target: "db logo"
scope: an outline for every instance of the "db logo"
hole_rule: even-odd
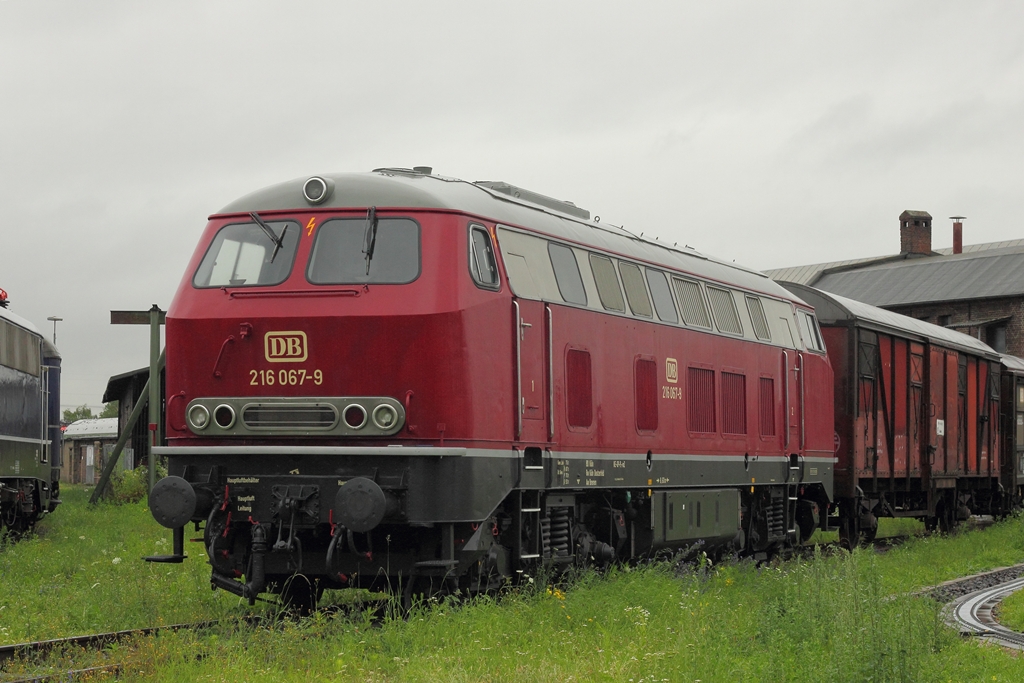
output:
[[[308,358],[306,333],[302,331],[281,331],[279,332],[268,332],[265,336],[265,357],[268,362],[303,362]]]
[[[678,383],[678,369],[677,360],[673,358],[666,358],[665,367],[667,381],[671,383]]]

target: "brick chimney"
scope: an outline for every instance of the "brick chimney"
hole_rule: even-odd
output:
[[[963,231],[962,221],[967,217],[959,216],[954,216],[949,218],[953,221],[953,254],[958,254],[962,253]]]
[[[900,238],[901,244],[900,253],[907,255],[928,255],[932,254],[931,243],[931,216],[928,212],[906,210],[900,216]]]

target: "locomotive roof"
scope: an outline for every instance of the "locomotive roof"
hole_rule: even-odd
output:
[[[539,231],[553,237],[744,288],[791,300],[795,296],[760,272],[710,257],[688,248],[680,248],[638,236],[623,228],[590,219],[589,212],[570,203],[553,199],[501,182],[482,181],[473,183],[420,170],[398,169],[378,169],[369,173],[326,174],[319,176],[334,184],[326,200],[313,204],[304,197],[303,188],[308,176],[270,186],[245,196],[225,206],[217,215],[273,211],[382,207],[457,210],[502,224]]]
[[[796,283],[782,282],[783,286],[792,291],[814,307],[820,323],[827,324],[842,321],[867,323],[872,327],[896,333],[906,337],[916,337],[924,341],[987,357],[992,360],[999,360],[999,355],[991,347],[971,336],[946,328],[834,294]]]

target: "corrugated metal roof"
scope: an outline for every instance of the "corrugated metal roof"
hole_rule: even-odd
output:
[[[84,419],[78,420],[68,426],[64,433],[63,439],[108,438],[116,438],[118,435],[118,418],[95,418],[91,419]]]
[[[886,306],[933,302],[1014,296],[1024,294],[1024,246],[946,256],[925,257],[865,267],[843,272],[823,274],[813,285],[817,288],[878,306]]]
[[[997,360],[998,354],[986,344],[975,338],[959,332],[828,292],[797,283],[780,283],[813,306],[820,323],[825,325],[839,321],[861,321],[896,332],[901,336],[921,339],[947,347],[964,350],[977,355],[987,356],[993,360]]]
[[[814,285],[816,280],[824,271],[862,264],[867,265],[876,261],[886,261],[894,259],[899,255],[888,255],[862,258],[765,270],[763,272],[774,280]],[[979,252],[1006,249],[1017,247],[1024,247],[1024,239],[1012,240],[963,246],[963,254],[973,254]],[[952,247],[935,250],[936,254],[947,256],[952,255]]]

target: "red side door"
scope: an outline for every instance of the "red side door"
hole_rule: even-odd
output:
[[[517,394],[517,403],[515,411],[515,428],[516,440],[526,442],[546,442],[549,437],[549,391],[548,314],[544,303],[525,299],[514,298],[512,310],[515,341],[513,347],[516,358],[513,358],[516,375],[513,379]]]

